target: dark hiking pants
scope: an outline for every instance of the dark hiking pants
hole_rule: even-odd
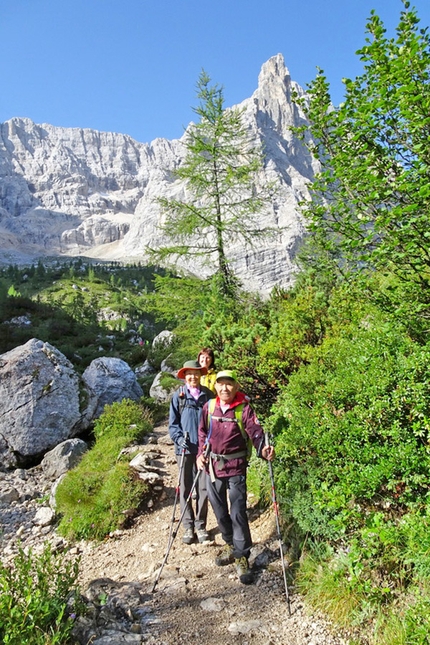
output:
[[[205,471],[202,471],[197,481],[197,484],[194,490],[195,494],[195,498],[186,505],[186,501],[190,493],[197,472],[196,463],[196,455],[185,454],[179,485],[180,485],[180,502],[181,514],[186,506],[182,522],[185,529],[190,528],[198,530],[206,528],[208,508],[208,500],[206,482],[207,476]],[[181,466],[182,454],[176,456],[179,469]],[[193,509],[193,502],[195,507]]]
[[[234,547],[233,556],[236,558],[244,557],[249,557],[252,544],[248,518],[247,513],[247,498],[246,475],[232,476],[234,477],[216,478],[213,483],[208,475],[207,480],[208,497],[217,520],[218,526],[221,532],[223,540]],[[230,511],[228,504],[228,499],[230,504]]]

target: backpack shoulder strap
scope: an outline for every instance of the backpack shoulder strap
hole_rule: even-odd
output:
[[[181,416],[186,402],[186,396],[185,387],[183,384],[179,389],[178,397],[179,405],[178,407],[180,416]]]
[[[242,417],[244,407],[245,403],[243,403],[235,407],[235,413],[236,419],[242,434],[246,442],[247,448],[247,457],[248,461],[250,460],[252,453],[253,444],[251,439],[246,432],[244,428]]]
[[[242,416],[244,405],[243,403],[238,405],[234,408],[235,417],[243,435],[246,434],[244,428],[243,423]]]
[[[214,411],[215,408],[216,398],[210,398],[208,402],[208,415],[212,415]]]

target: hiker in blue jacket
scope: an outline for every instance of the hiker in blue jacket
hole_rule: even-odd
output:
[[[184,533],[182,539],[185,544],[193,544],[196,533],[199,544],[210,540],[206,527],[208,508],[208,502],[206,482],[206,476],[201,475],[198,480],[194,492],[195,510],[191,501],[187,502],[197,470],[196,463],[198,448],[198,428],[203,406],[207,401],[215,396],[210,390],[200,384],[200,378],[207,373],[207,369],[196,361],[187,361],[177,373],[177,378],[185,380],[185,385],[181,386],[174,394],[170,403],[169,424],[169,434],[175,445],[175,453],[180,471],[179,494],[181,511],[183,518]]]

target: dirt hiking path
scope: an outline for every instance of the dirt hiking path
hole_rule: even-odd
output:
[[[141,637],[143,642],[155,645],[225,645],[235,643],[242,645],[348,645],[349,639],[333,633],[327,621],[310,613],[306,608],[301,597],[290,587],[291,614],[289,618],[280,560],[279,547],[273,510],[260,514],[250,507],[250,523],[254,546],[250,560],[255,572],[255,584],[245,586],[238,581],[234,565],[216,567],[214,559],[223,544],[213,514],[209,511],[208,529],[213,540],[208,544],[183,545],[182,540],[182,526],[178,531],[155,591],[151,590],[165,555],[172,515],[178,472],[167,428],[165,424],[155,427],[151,445],[157,456],[153,464],[163,476],[164,490],[160,499],[127,530],[100,544],[90,543],[81,544],[80,582],[83,589],[97,579],[110,579],[118,583],[137,583],[148,610],[145,631]],[[179,520],[179,504],[176,511],[176,520]]]

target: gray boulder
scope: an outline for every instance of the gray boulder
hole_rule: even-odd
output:
[[[66,476],[66,473],[64,473],[58,477],[53,484],[50,491],[49,502],[49,506],[54,512],[56,509],[57,505],[56,498],[56,494],[58,487],[62,481]]]
[[[83,374],[82,378],[88,389],[89,397],[88,408],[95,409],[91,416],[94,420],[99,417],[103,411],[105,405],[121,401],[125,398],[135,400],[139,400],[143,393],[142,389],[138,383],[134,372],[126,362],[118,358],[101,357],[93,360]]]
[[[154,398],[157,402],[166,402],[170,401],[173,395],[177,388],[181,385],[181,381],[173,382],[171,387],[167,388],[164,387],[161,382],[162,379],[165,374],[164,372],[159,372],[156,376],[151,386],[149,391],[150,397]]]
[[[32,339],[25,344],[0,355],[0,464],[7,468],[29,463],[68,438],[75,436],[81,416],[79,406],[79,376],[74,372],[73,366],[63,354],[50,344],[37,339]]]
[[[142,366],[138,367],[135,369],[135,373],[138,377],[142,377],[147,376],[156,372],[156,369],[152,366],[148,360],[146,360],[143,364]]]
[[[160,366],[160,371],[166,373],[173,375],[171,376],[176,376],[178,370],[173,368],[172,367],[170,363],[171,359],[172,359],[172,355],[169,354],[162,362]]]
[[[168,330],[163,330],[153,339],[152,344],[152,349],[157,350],[170,347],[174,339],[174,333]]]
[[[41,463],[44,474],[51,479],[56,479],[69,470],[75,467],[88,448],[87,444],[82,440],[78,438],[74,438],[65,441],[58,445],[52,450],[46,453]]]

